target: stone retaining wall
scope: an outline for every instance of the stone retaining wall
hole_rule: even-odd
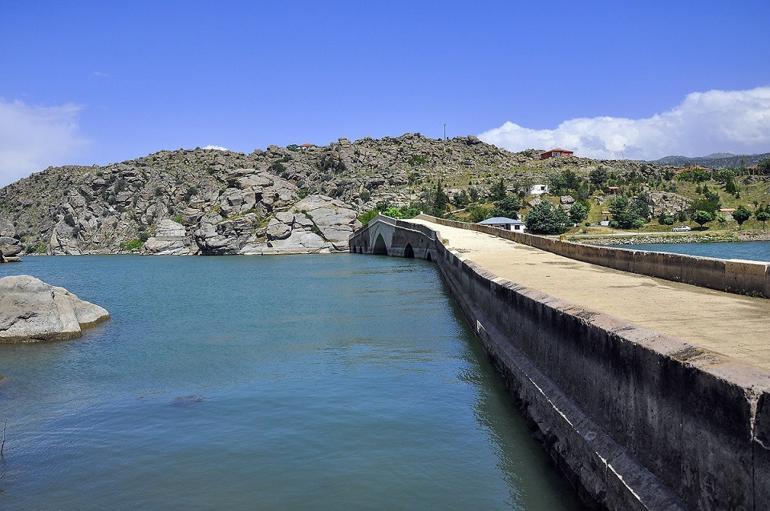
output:
[[[519,233],[488,226],[436,218],[426,215],[421,215],[417,218],[423,218],[438,224],[486,233],[574,259],[616,269],[729,292],[770,298],[770,263],[719,259],[658,252],[637,251],[628,249],[588,245],[563,241],[556,239],[524,233]]]
[[[391,240],[389,255],[402,255],[406,245],[424,247],[418,256],[434,260],[466,318],[506,380],[514,399],[542,434],[544,447],[585,500],[609,509],[766,509],[770,507],[770,373],[720,355],[576,306],[494,276],[443,245],[440,235],[427,227],[382,217],[373,221],[350,238],[351,253],[368,245],[371,254],[372,235],[386,234]]]

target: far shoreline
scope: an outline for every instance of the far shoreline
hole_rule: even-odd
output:
[[[578,234],[566,235],[562,238],[567,241],[591,245],[626,245],[649,244],[676,244],[699,243],[712,243],[753,242],[770,241],[770,232],[707,231],[691,231],[682,233],[664,232],[654,232],[598,234]]]

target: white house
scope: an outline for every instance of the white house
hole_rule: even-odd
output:
[[[511,231],[518,232],[523,232],[527,229],[523,221],[517,220],[504,217],[493,217],[480,222],[478,223],[482,225],[487,225]]]
[[[540,195],[549,193],[549,189],[548,185],[542,184],[536,184],[531,187],[531,188],[529,192],[530,195]]]

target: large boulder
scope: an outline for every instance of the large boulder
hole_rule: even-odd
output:
[[[159,255],[190,255],[195,252],[191,247],[184,226],[170,219],[164,219],[159,222],[156,228],[156,234],[145,242],[143,247],[143,251],[148,254]]]
[[[334,250],[345,251],[348,245],[348,237],[362,225],[357,219],[357,212],[340,201],[326,196],[318,195],[311,195],[296,203],[292,209],[295,213],[301,213],[311,220],[314,226],[313,230],[331,244]]]
[[[109,314],[104,308],[80,299],[75,295],[63,288],[49,285],[32,276],[22,275],[0,278],[0,343],[51,341],[72,339],[81,335],[83,329],[101,322],[109,318]]]

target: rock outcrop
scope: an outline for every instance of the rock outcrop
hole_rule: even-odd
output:
[[[23,248],[20,241],[16,235],[14,224],[9,220],[0,217],[0,263],[11,262],[15,262],[19,260],[19,255],[22,251]]]
[[[276,212],[264,231],[265,237],[264,242],[258,239],[246,244],[238,253],[245,255],[259,254],[263,255],[274,254],[325,253],[346,250],[349,235],[361,226],[355,211],[340,201],[321,195],[312,195],[299,201],[287,211]]]
[[[51,341],[72,339],[81,335],[83,329],[101,322],[109,318],[109,314],[104,308],[80,299],[75,295],[63,288],[49,285],[34,277],[22,275],[0,278],[0,343]]]

